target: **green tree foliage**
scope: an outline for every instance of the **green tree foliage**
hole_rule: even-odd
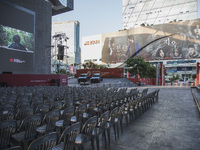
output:
[[[194,80],[196,78],[196,74],[193,74],[192,77]]]
[[[149,78],[156,78],[156,67],[153,66],[149,64],[148,71],[148,73],[146,77]]]
[[[173,81],[179,80],[180,76],[179,74],[174,75],[173,73],[171,80],[170,78],[170,82],[175,82]]]
[[[1,24],[0,26],[0,45],[3,46],[8,46],[8,41],[7,43],[8,36],[6,32],[6,30]]]
[[[150,78],[155,78],[156,76],[156,69],[153,65],[152,67],[149,62],[145,62],[143,58],[138,56],[137,57],[133,57],[128,59],[126,63],[127,68],[128,67],[131,67],[131,69],[129,69],[129,72],[135,75],[140,75],[141,77]]]
[[[81,65],[85,68],[83,69],[100,69],[107,68],[107,67],[103,65],[99,65],[92,62],[93,61],[89,61],[84,64]]]
[[[56,75],[57,74],[67,74],[67,71],[64,69],[57,69]]]

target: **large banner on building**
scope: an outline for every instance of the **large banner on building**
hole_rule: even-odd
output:
[[[196,59],[200,58],[200,19],[196,19],[198,20],[183,21],[166,24],[151,26],[142,27],[121,31],[114,33],[103,34],[102,37],[103,48],[102,49],[102,62],[109,63],[121,63],[125,62],[129,58],[135,56],[139,56],[143,57],[146,61],[155,60],[161,60],[184,59]]]

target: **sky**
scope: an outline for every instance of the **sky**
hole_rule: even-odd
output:
[[[122,0],[74,0],[74,10],[68,12],[53,16],[52,18],[52,22],[58,22],[67,21],[78,20],[80,24],[80,41],[82,37],[96,35],[106,33],[117,32],[117,31],[122,29]]]

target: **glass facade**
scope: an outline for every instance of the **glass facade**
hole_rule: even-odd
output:
[[[189,20],[197,19],[198,17],[198,12],[200,8],[198,8],[199,0],[123,0],[123,28],[126,29],[133,28],[131,27],[147,26],[172,22],[182,21]]]
[[[52,73],[55,73],[59,66],[59,69],[63,69],[67,71],[70,71],[70,66],[74,66],[76,64],[80,64],[80,45],[79,41],[80,37],[80,23],[77,21],[68,21],[64,22],[56,22],[52,23],[52,49],[51,53],[52,61],[51,59],[52,67]],[[63,59],[58,59],[59,51],[59,44],[64,46],[63,57]]]

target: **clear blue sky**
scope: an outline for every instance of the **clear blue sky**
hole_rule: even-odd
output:
[[[52,17],[52,22],[58,22],[67,21],[78,20],[80,23],[80,41],[82,37],[87,36],[95,35],[104,33],[117,32],[117,31],[122,29],[122,0],[74,0],[74,10],[58,15]]]

